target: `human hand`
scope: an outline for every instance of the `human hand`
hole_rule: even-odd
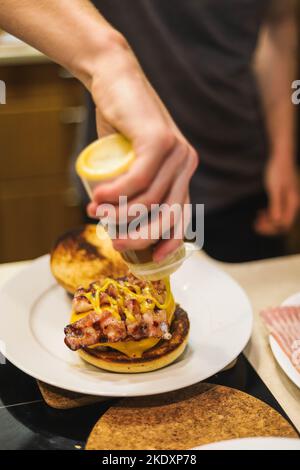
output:
[[[95,64],[91,88],[91,92],[97,108],[96,112],[98,133],[102,137],[117,131],[125,136],[132,142],[136,155],[136,159],[128,171],[111,182],[99,185],[93,193],[94,198],[88,207],[88,214],[95,218],[98,205],[104,203],[111,203],[116,205],[117,212],[121,208],[117,207],[119,196],[124,195],[128,196],[128,209],[135,203],[143,204],[149,209],[152,204],[165,204],[169,205],[178,204],[182,207],[188,200],[189,182],[198,164],[198,158],[196,152],[180,132],[162,102],[147,80],[135,57],[123,38],[119,38],[120,43],[106,55],[102,55],[99,62]],[[155,261],[160,261],[177,248],[182,241],[174,238],[160,242],[155,248],[153,257]],[[127,249],[142,249],[158,241],[141,239],[133,240],[129,239],[114,239],[114,247],[121,251]],[[162,234],[162,228],[163,222],[161,218],[151,224],[158,224],[159,239]],[[178,220],[174,219],[171,224],[175,227]]]
[[[265,188],[269,199],[269,203],[268,207],[259,213],[255,222],[255,229],[258,234],[266,236],[275,236],[286,232],[292,227],[299,209],[299,189],[296,166],[294,162],[289,159],[280,159],[275,157],[270,159],[266,167],[265,176]]]

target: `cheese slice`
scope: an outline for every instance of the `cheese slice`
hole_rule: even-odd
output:
[[[99,343],[88,348],[93,349],[100,346],[107,346],[120,352],[121,352],[130,358],[141,358],[144,352],[150,349],[156,345],[160,340],[159,338],[146,338],[136,341],[131,341],[111,343]]]

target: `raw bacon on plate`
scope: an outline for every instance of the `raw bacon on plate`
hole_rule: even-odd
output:
[[[265,323],[271,335],[272,335],[298,372],[300,373],[300,306],[283,306],[281,307],[269,308],[261,312],[261,316]]]

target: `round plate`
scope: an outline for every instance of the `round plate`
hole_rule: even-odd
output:
[[[272,335],[269,335],[269,341],[271,349],[276,360],[280,366],[293,383],[300,388],[300,375],[291,362],[280,346]],[[282,306],[300,306],[300,293],[296,293],[285,300],[282,304]]]
[[[189,314],[191,328],[188,347],[183,355],[173,364],[163,369],[148,373],[136,374],[117,374],[98,369],[82,361],[78,355],[67,348],[64,343],[64,326],[69,322],[71,302],[70,298],[61,287],[57,285],[50,272],[48,255],[38,259],[8,282],[0,291],[0,312],[1,352],[16,366],[33,377],[60,388],[85,394],[108,396],[139,396],[163,393],[185,387],[205,379],[220,371],[239,355],[249,340],[252,328],[252,311],[248,300],[243,290],[227,275],[212,265],[202,260],[195,253],[172,277],[172,285],[175,298]]]
[[[202,446],[197,447],[191,450],[300,450],[300,439],[281,438],[265,437],[258,438],[243,438],[217,442]]]

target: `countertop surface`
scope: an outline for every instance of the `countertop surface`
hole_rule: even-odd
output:
[[[300,389],[293,383],[289,379],[277,363],[271,351],[269,343],[269,335],[259,315],[260,311],[268,307],[278,306],[290,296],[300,291],[300,255],[294,255],[285,257],[235,265],[231,265],[218,263],[219,267],[224,270],[229,274],[243,287],[250,299],[253,308],[254,316],[254,322],[252,336],[244,352],[247,358],[261,378],[281,405],[296,427],[300,432]]]
[[[300,431],[300,391],[285,375],[277,365],[269,349],[267,335],[260,321],[258,313],[260,309],[269,305],[278,305],[289,295],[297,291],[297,285],[300,274],[300,255],[272,260],[235,265],[231,265],[213,262],[233,276],[247,291],[254,309],[254,330],[251,340],[233,368],[215,375],[205,382],[224,385],[243,391],[265,402],[278,411]],[[8,362],[0,365],[0,449],[82,449],[93,426],[113,401],[99,403],[82,408],[70,410],[55,410],[46,405],[42,398],[35,380],[22,372]],[[0,265],[0,287],[7,280],[28,264],[27,262]],[[200,256],[207,258],[204,254]]]
[[[48,62],[51,60],[39,51],[28,45],[16,38],[6,33],[0,33],[0,65],[11,65],[28,64],[40,62]]]

